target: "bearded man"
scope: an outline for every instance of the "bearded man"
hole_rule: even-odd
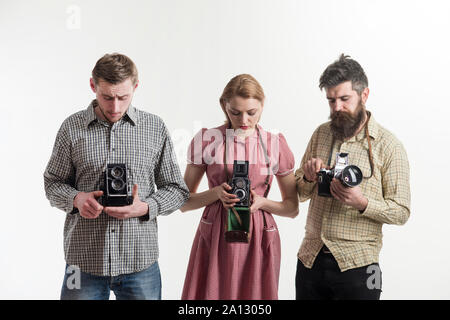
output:
[[[405,149],[395,136],[376,122],[371,112],[367,111],[365,106],[369,95],[368,80],[364,71],[358,62],[342,54],[339,59],[327,67],[321,76],[319,88],[325,90],[330,110],[330,121],[319,126],[312,135],[299,168],[295,173],[299,198],[301,202],[310,200],[304,238],[298,253],[296,280],[296,299],[379,299],[381,292],[381,271],[379,263],[379,255],[382,245],[382,224],[404,225],[410,216],[409,165]],[[363,177],[361,183],[354,187],[348,187],[335,177],[330,182],[330,197],[318,196],[318,170],[334,168],[337,155],[347,154],[349,165],[356,165],[361,169]]]

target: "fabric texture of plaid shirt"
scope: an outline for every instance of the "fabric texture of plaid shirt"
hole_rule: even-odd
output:
[[[182,177],[173,149],[173,145],[165,124],[158,116],[136,109],[131,105],[122,119],[112,125],[97,118],[94,111],[97,101],[93,100],[87,109],[73,114],[64,121],[57,135],[52,154],[44,174],[44,182],[46,195],[52,205],[67,213],[64,228],[64,249],[66,262],[70,265],[76,265],[84,272],[101,276],[113,276],[141,271],[156,261],[159,257],[156,216],[169,214],[181,207],[190,195]],[[102,212],[96,219],[86,219],[81,217],[77,209],[73,207],[73,200],[79,191],[90,192],[100,189],[106,165],[112,163],[126,163],[132,184],[138,184],[138,197],[149,205],[149,211],[146,216],[121,220],[112,217]]]
[[[364,266],[378,262],[382,243],[382,224],[389,224],[403,225],[408,220],[410,213],[410,198],[409,165],[405,149],[396,137],[377,123],[369,113],[368,131],[371,141],[374,166],[373,177],[364,179],[359,186],[362,190],[363,195],[368,199],[368,205],[364,212],[360,212],[356,209],[346,205],[333,198],[321,197],[317,194],[317,184],[305,181],[302,167],[305,162],[312,158],[320,158],[327,165],[333,140],[329,122],[323,124],[316,129],[310,140],[300,166],[295,174],[300,202],[310,199],[304,239],[298,252],[298,258],[306,267],[311,268],[317,255],[324,244],[329,248],[342,271]],[[361,169],[364,177],[370,177],[371,171],[368,152],[368,144],[364,128],[355,136],[344,142],[336,140],[331,155],[331,167],[335,162],[337,152],[344,152],[349,154],[349,164],[356,165]]]

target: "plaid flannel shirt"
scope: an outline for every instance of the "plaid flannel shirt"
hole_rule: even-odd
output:
[[[332,140],[332,134],[330,128],[330,122],[323,124],[316,129],[310,140],[299,169],[295,173],[299,198],[300,202],[310,200],[304,239],[298,252],[298,257],[306,267],[311,268],[317,255],[324,244],[329,248],[342,271],[367,265],[378,261],[382,243],[382,227],[383,223],[401,225],[407,222],[410,214],[410,199],[409,164],[405,150],[395,136],[381,126],[370,116],[368,124],[369,134],[371,141],[374,164],[373,176],[369,180],[365,178],[359,186],[362,190],[363,195],[368,199],[368,206],[362,214],[358,210],[344,204],[333,198],[321,197],[317,195],[317,183],[311,183],[304,180],[303,164],[311,158],[320,158],[326,165],[330,155]],[[336,152],[345,152],[349,154],[349,164],[357,165],[363,172],[364,177],[369,177],[371,173],[368,151],[368,145],[365,130],[361,130],[357,135],[344,142],[336,140],[332,151],[331,166],[335,164]]]
[[[166,126],[158,116],[136,109],[131,105],[122,119],[113,124],[98,119],[95,114],[96,100],[93,100],[87,109],[73,114],[64,121],[57,135],[52,154],[44,174],[44,182],[46,195],[52,205],[67,213],[64,228],[64,249],[66,262],[70,265],[78,265],[81,271],[100,276],[112,276],[137,272],[146,268],[158,259],[157,216],[169,214],[182,206],[189,196],[189,192],[181,175],[173,149],[173,145]],[[77,209],[73,207],[73,200],[79,191],[88,192],[99,190],[102,182],[103,173],[108,163],[123,163],[127,164],[132,184],[138,184],[138,194],[140,199],[149,205],[149,213],[143,217],[119,220],[102,212],[97,219],[86,219],[81,217]]]

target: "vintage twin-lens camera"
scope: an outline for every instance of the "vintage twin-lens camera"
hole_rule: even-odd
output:
[[[106,170],[104,174],[104,182],[102,187],[103,195],[101,200],[103,206],[124,206],[129,205],[133,203],[133,199],[131,193],[131,184],[128,180],[128,173],[126,164],[108,164]]]
[[[248,177],[249,169],[249,161],[243,161],[235,160],[233,167],[233,176],[230,185],[232,188],[231,193],[236,195],[240,202],[236,203],[235,207],[250,207],[250,181]]]
[[[236,203],[233,208],[228,210],[227,225],[227,229],[225,233],[225,240],[228,242],[248,242],[250,221],[250,181],[248,177],[249,171],[249,161],[243,161],[235,160],[233,167],[233,177],[229,183],[232,189],[230,193],[235,194],[240,201]]]
[[[318,196],[330,197],[332,196],[330,192],[330,184],[333,178],[339,179],[344,186],[350,187],[354,187],[360,184],[362,180],[363,176],[362,172],[358,166],[352,165],[348,165],[348,153],[337,153],[336,158],[336,163],[335,167],[329,170],[322,168],[318,173]]]

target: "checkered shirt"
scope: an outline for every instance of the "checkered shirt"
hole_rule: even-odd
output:
[[[156,216],[169,214],[181,207],[190,195],[184,182],[174,154],[173,145],[166,126],[158,116],[136,109],[131,105],[122,119],[112,125],[97,118],[94,111],[97,104],[94,99],[87,109],[73,114],[64,121],[58,132],[51,157],[44,173],[44,183],[46,195],[51,205],[67,212],[64,228],[64,249],[66,262],[70,265],[76,265],[84,272],[101,276],[113,276],[141,271],[159,259]],[[77,209],[73,207],[73,199],[80,191],[89,192],[100,189],[103,173],[108,163],[126,163],[132,184],[138,184],[138,194],[140,199],[148,204],[149,212],[146,216],[121,220],[102,213],[95,219],[86,219],[81,217]]]
[[[295,174],[300,202],[310,200],[304,238],[298,253],[298,257],[306,267],[311,268],[317,255],[324,244],[328,247],[337,261],[341,271],[364,266],[378,261],[382,243],[382,224],[390,224],[403,225],[410,216],[410,198],[409,165],[405,149],[396,137],[380,125],[370,116],[368,124],[369,134],[371,141],[374,164],[373,176],[369,179],[365,178],[360,185],[363,194],[368,200],[368,205],[365,211],[361,213],[356,209],[346,205],[333,198],[318,197],[316,183],[311,183],[304,180],[303,164],[311,158],[320,158],[327,165],[332,143],[332,134],[330,128],[330,122],[323,124],[316,129],[310,140],[300,166]],[[364,177],[369,177],[371,173],[368,151],[368,144],[364,128],[355,136],[344,142],[335,140],[330,166],[334,166],[337,152],[344,152],[349,154],[349,164],[357,165],[363,172]]]

